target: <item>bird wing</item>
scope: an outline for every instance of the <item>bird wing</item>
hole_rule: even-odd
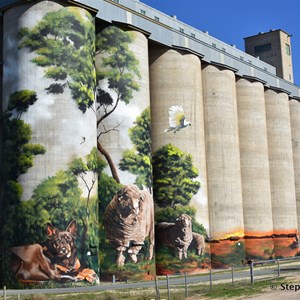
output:
[[[171,106],[169,109],[169,123],[170,127],[174,128],[178,126],[180,126],[184,124],[185,116],[183,109],[181,106],[175,105],[176,106]]]

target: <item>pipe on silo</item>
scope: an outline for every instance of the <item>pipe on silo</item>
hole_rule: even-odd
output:
[[[151,103],[153,152],[155,158],[155,153],[166,147],[172,148],[191,156],[193,167],[197,169],[199,175],[192,180],[199,181],[201,185],[199,190],[187,202],[186,206],[177,205],[172,216],[168,219],[156,219],[156,223],[167,222],[175,222],[175,219],[182,213],[188,213],[190,208],[195,209],[195,216],[193,221],[202,224],[203,229],[199,231],[199,226],[193,225],[194,231],[204,235],[204,230],[209,235],[209,223],[207,197],[205,144],[204,129],[201,66],[201,61],[196,55],[169,48],[156,45],[151,45],[149,52],[150,58],[150,85]],[[188,126],[178,131],[171,130],[167,131],[170,127],[169,120],[169,112],[170,108],[175,106],[181,106],[185,114],[186,121],[191,122],[191,126]],[[158,274],[164,274],[165,271],[174,272],[173,267],[171,262],[161,260],[156,264]],[[204,268],[209,265],[210,255],[209,245],[207,243],[204,255],[202,255],[203,259],[202,267]],[[156,207],[156,216],[160,215],[164,208],[157,204]],[[154,163],[154,179],[155,179],[157,168],[162,168]],[[157,257],[160,257],[160,246],[157,246]],[[191,248],[188,252],[188,256],[197,249]],[[201,268],[190,271],[193,272],[200,272]],[[165,209],[171,209],[171,202]],[[182,178],[182,185],[184,185],[185,178]],[[174,179],[176,179],[175,169],[174,171]],[[185,262],[181,261],[184,267]],[[171,260],[171,252],[169,256]]]
[[[77,257],[83,266],[91,266],[91,275],[98,271],[98,253],[94,250],[98,247],[97,206],[97,177],[95,171],[87,166],[96,148],[96,120],[94,110],[94,90],[95,86],[94,69],[94,19],[88,10],[74,6],[65,7],[53,1],[37,1],[14,6],[4,12],[3,54],[4,58],[3,73],[3,109],[6,114],[3,149],[6,159],[3,167],[5,207],[5,245],[13,254],[13,266],[8,266],[9,258],[5,258],[5,276],[8,286],[17,286],[17,280],[35,282],[53,280],[60,282],[59,275],[44,271],[38,258],[43,259],[43,253],[37,252],[40,242],[51,243],[47,238],[55,238],[58,231],[50,228],[49,222],[57,229],[71,233],[73,238],[77,235]],[[85,47],[83,68],[78,64],[78,70],[73,70],[77,62],[71,54],[80,53],[80,46]],[[72,255],[65,249],[64,253],[51,252],[53,259],[59,261],[64,254],[67,261]],[[89,102],[86,107],[78,102],[83,98]],[[64,26],[68,16],[68,32]],[[10,267],[16,273],[10,275]],[[17,279],[12,283],[15,274]],[[70,263],[70,269],[75,267]],[[77,258],[72,256],[75,263]],[[53,43],[57,46],[54,50]],[[34,245],[29,247],[23,245]]]
[[[298,230],[299,232],[300,224],[300,121],[299,117],[300,113],[300,104],[298,100],[292,99],[291,99],[289,103],[290,108],[291,128],[292,139],[293,155],[294,170],[295,182],[296,203],[297,211],[297,218]]]
[[[213,242],[211,245],[211,253],[212,265],[215,267],[221,267],[233,265],[238,265],[244,258],[244,244],[243,239],[244,233],[243,210],[240,161],[236,94],[235,75],[231,70],[221,69],[213,65],[205,65],[202,70],[203,86],[204,111],[207,166],[210,227],[210,234]]]
[[[297,230],[297,217],[296,206],[295,189],[292,142],[289,103],[288,95],[283,92],[267,89],[265,94],[267,129],[270,173],[271,194],[272,204],[274,243],[275,257],[284,257],[293,256],[298,252]]]
[[[274,246],[272,237],[273,233],[272,207],[271,198],[270,183],[268,149],[266,119],[266,113],[264,95],[264,87],[262,83],[241,78],[236,82],[237,96],[238,118],[240,148],[243,201],[245,239],[245,254],[247,259],[268,259],[273,256]]]

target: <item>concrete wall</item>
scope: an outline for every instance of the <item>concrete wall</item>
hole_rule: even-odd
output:
[[[241,173],[239,143],[235,77],[234,73],[229,70],[220,69],[212,65],[206,65],[202,69],[204,109],[207,169],[209,205],[210,225],[210,233],[212,239],[228,239],[233,236],[240,238],[244,236],[243,204],[242,199]],[[212,244],[211,251],[219,254],[219,248],[227,248],[228,260],[231,258],[235,264],[241,259],[237,254],[243,246],[242,242],[236,247],[233,241],[231,246],[224,246],[220,244]],[[212,259],[212,263],[216,266],[220,263],[226,265],[225,261],[219,262],[216,254]]]
[[[259,57],[263,61],[268,63],[276,68],[276,75],[281,78],[293,83],[293,72],[292,63],[291,44],[290,35],[284,31],[280,30],[271,30],[268,32],[262,32],[257,35],[245,38],[245,45],[246,53],[253,55],[255,57]],[[257,48],[255,47],[262,47],[264,46],[267,48]],[[289,47],[289,52],[287,48],[287,47]]]
[[[201,186],[198,192],[193,196],[188,205],[196,210],[195,219],[196,222],[203,225],[208,235],[209,233],[209,224],[207,194],[206,164],[203,111],[201,65],[200,59],[195,55],[155,45],[150,48],[150,87],[151,103],[153,152],[155,152],[164,146],[170,144],[192,157],[193,166],[197,169],[199,174],[194,180],[200,181]],[[170,126],[169,121],[169,109],[174,106],[181,106],[184,110],[186,121],[191,122],[191,125],[176,132],[174,130],[166,131]],[[210,252],[207,244],[206,255]],[[175,209],[181,212],[180,205]],[[175,220],[160,220],[163,221],[174,222]],[[154,165],[154,169],[158,166]]]
[[[245,244],[247,258],[260,257],[267,260],[273,254],[273,242],[272,237],[273,231],[272,210],[270,186],[269,166],[267,136],[266,119],[264,92],[264,87],[262,83],[255,81],[251,81],[241,78],[236,82],[237,92],[238,120],[240,145],[241,169],[243,200],[244,226],[246,239]]]
[[[296,202],[297,212],[297,219],[298,229],[299,231],[300,225],[300,117],[299,119],[300,113],[300,105],[299,101],[292,99],[289,101],[290,107],[291,129],[292,136],[293,156],[295,183]]]
[[[85,34],[85,30],[95,31],[94,21],[88,11],[75,7],[64,7],[53,1],[43,1],[14,7],[4,12],[3,60],[3,110],[8,116],[4,121],[4,139],[3,148],[7,158],[4,164],[4,194],[6,222],[3,227],[6,236],[5,247],[13,247],[16,255],[15,259],[26,257],[26,251],[30,251],[30,257],[36,255],[22,245],[39,243],[55,235],[57,230],[51,234],[46,224],[51,223],[58,229],[71,232],[69,225],[72,221],[73,239],[78,233],[77,254],[82,266],[98,269],[98,252],[94,253],[93,262],[88,261],[87,253],[90,246],[98,247],[98,238],[95,225],[98,218],[97,199],[97,176],[87,165],[88,157],[96,147],[96,139],[93,74],[94,39],[92,35]],[[91,95],[90,104],[83,108],[78,105],[79,93],[73,89],[79,79],[73,71],[74,65],[69,51],[80,51],[80,47],[76,48],[72,40],[77,33],[82,39],[77,40],[78,44],[86,42],[85,62],[81,69],[80,85],[86,94]],[[64,44],[54,52],[50,40],[54,43],[62,40],[61,31],[56,29],[57,37],[55,41],[51,24],[56,23],[63,32],[65,16],[69,17],[69,27],[70,39],[66,39]],[[18,279],[31,280],[39,279],[38,271],[32,271],[30,263],[27,270],[25,265]],[[67,71],[68,81],[61,71],[58,80],[48,75],[58,69]],[[46,61],[50,52],[56,58],[50,63],[38,64],[38,59]],[[36,95],[36,101],[30,101],[24,96],[29,91]],[[9,275],[8,264],[5,265],[6,280],[13,280],[13,274]],[[18,286],[16,282],[7,282],[7,286]],[[43,280],[49,280],[48,276],[41,275]],[[32,38],[31,33],[34,28],[36,36]],[[71,253],[66,250],[64,254],[70,257]],[[44,32],[39,31],[46,24]],[[95,271],[91,270],[92,274],[97,278]],[[68,51],[63,47],[68,43]],[[61,57],[63,62],[57,63]],[[60,90],[52,90],[54,86]],[[15,95],[19,95],[16,101]],[[20,32],[24,33],[22,38]],[[88,72],[86,66],[90,67]],[[35,47],[31,46],[36,42]],[[21,43],[26,40],[26,44]]]
[[[129,128],[133,127],[135,121],[144,109],[149,108],[150,104],[149,78],[148,55],[148,41],[145,35],[137,31],[124,31],[124,34],[128,35],[132,41],[128,44],[129,49],[135,57],[138,63],[136,67],[137,67],[139,75],[127,70],[123,71],[126,73],[132,73],[132,77],[138,88],[137,92],[132,88],[132,96],[129,101],[122,99],[118,100],[118,96],[115,91],[118,87],[114,89],[109,87],[108,77],[98,82],[98,86],[105,91],[112,95],[113,105],[107,110],[110,111],[115,105],[116,108],[111,115],[98,125],[98,140],[109,153],[117,168],[124,151],[132,148],[132,143],[129,136]],[[118,170],[120,181],[124,184],[134,183],[135,179],[135,175],[128,173],[130,172]],[[96,59],[96,66],[98,71],[102,71],[103,67],[102,58],[108,56],[106,52],[97,54]],[[98,113],[98,119],[105,113],[101,108]],[[111,172],[107,166],[106,170],[107,174],[111,175]],[[97,36],[101,37],[101,33]],[[118,101],[117,106],[116,101]]]
[[[33,138],[32,142],[44,145],[47,150],[43,156],[36,156],[34,166],[28,170],[28,172],[20,177],[23,188],[22,200],[29,200],[34,189],[40,181],[54,175],[58,171],[67,167],[70,162],[70,157],[83,157],[89,153],[96,144],[94,138],[96,134],[94,125],[96,121],[95,114],[91,108],[84,114],[77,108],[77,104],[72,98],[71,91],[66,87],[64,94],[54,94],[48,93],[46,89],[52,82],[44,76],[44,69],[31,62],[36,55],[25,48],[19,50],[17,45],[21,42],[18,38],[18,31],[24,27],[33,28],[43,17],[46,13],[60,9],[63,7],[51,1],[39,3],[33,6],[19,6],[6,12],[4,18],[4,25],[5,29],[4,38],[4,54],[5,58],[4,67],[4,78],[3,80],[5,88],[3,92],[4,110],[6,109],[10,94],[14,92],[26,89],[36,91],[38,96],[38,100],[34,106],[30,107],[27,113],[22,116],[23,120],[31,125],[33,129]],[[92,181],[92,175],[91,174],[87,180]],[[82,145],[82,137],[85,137],[85,141]],[[96,189],[92,192],[96,195]]]
[[[156,215],[174,218],[157,221],[174,222],[182,212],[193,216],[194,229],[209,237],[211,244],[206,243],[205,253],[200,255],[197,268],[190,270],[197,273],[211,264],[215,268],[240,264],[243,258],[268,258],[274,256],[293,256],[298,252],[297,231],[300,224],[299,185],[299,154],[298,144],[300,140],[299,103],[295,100],[289,101],[288,95],[282,89],[286,89],[299,96],[299,89],[290,83],[279,79],[265,70],[266,64],[258,61],[249,62],[250,57],[239,51],[209,36],[160,13],[161,20],[170,22],[162,26],[156,21],[152,21],[134,10],[147,7],[141,4],[131,2],[131,10],[125,10],[116,4],[99,1],[104,9],[97,15],[110,22],[113,11],[116,19],[134,25],[129,28],[122,27],[116,35],[109,36],[107,48],[96,53],[96,70],[105,75],[98,82],[98,88],[110,95],[112,102],[108,104],[102,97],[97,107],[91,105],[85,110],[80,109],[71,88],[72,81],[70,73],[62,93],[53,93],[46,89],[55,82],[45,72],[46,66],[36,64],[34,60],[39,54],[29,46],[19,48],[20,43],[19,30],[26,27],[29,31],[39,24],[48,13],[61,11],[64,7],[54,1],[42,1],[13,7],[5,11],[3,19],[3,74],[2,110],[12,113],[9,120],[16,119],[26,124],[31,131],[29,144],[44,146],[46,152],[33,156],[33,164],[25,172],[15,169],[15,181],[17,188],[12,197],[1,203],[1,207],[13,211],[12,203],[16,203],[16,215],[7,216],[6,236],[14,235],[15,241],[19,232],[10,226],[16,216],[25,216],[15,226],[31,228],[24,213],[38,218],[36,232],[42,236],[42,224],[52,221],[63,227],[70,215],[77,214],[84,201],[83,215],[76,215],[81,223],[80,235],[91,230],[90,213],[96,214],[97,179],[92,171],[70,169],[70,163],[77,159],[76,163],[86,162],[88,154],[97,146],[102,154],[101,158],[108,163],[104,170],[100,185],[102,214],[99,219],[102,248],[102,269],[104,277],[108,278],[120,260],[114,258],[119,250],[108,242],[103,222],[106,207],[122,185],[137,184],[152,195],[151,158],[151,139],[153,155],[164,146],[171,145],[191,159],[193,168],[198,175],[192,181],[201,183],[199,190],[183,205],[164,205],[167,213],[162,215],[163,208],[156,205]],[[9,102],[12,94],[26,89],[36,91],[37,101],[21,114],[9,111]],[[149,251],[149,235],[139,247],[139,257],[148,266],[130,275],[137,279],[151,279],[155,272],[155,260],[145,262]],[[175,106],[183,108],[188,125],[177,130],[168,130],[170,108]],[[118,69],[118,64],[104,65],[114,50],[112,45],[123,44],[122,34],[127,42],[114,54],[120,58],[127,53],[128,64]],[[132,137],[132,131],[145,111],[149,112],[144,136],[136,143]],[[177,271],[170,251],[169,258],[158,267],[158,275]],[[124,157],[130,154],[134,165],[139,157],[145,158],[144,170],[124,167]],[[89,14],[81,8],[72,7],[69,13],[94,26]],[[122,245],[122,253],[117,254],[126,266],[136,248]],[[26,234],[18,244],[40,242]],[[132,30],[134,26],[155,31],[149,38],[144,31]],[[150,151],[144,157],[140,147],[146,140]],[[63,206],[59,201],[67,198],[68,209],[56,214]],[[65,60],[70,68],[77,63],[69,59],[69,53],[65,53]],[[45,209],[37,211],[45,201],[54,201]],[[93,226],[92,242],[96,243],[97,230]],[[5,140],[0,149],[5,152],[10,141]],[[93,66],[94,53],[89,59],[84,55],[86,61]],[[81,244],[85,263],[87,246]],[[186,33],[196,33],[194,37],[186,38]],[[6,196],[11,192],[6,186],[3,190]],[[6,129],[1,128],[1,133],[7,139]],[[38,187],[45,188],[42,193],[35,192]],[[118,177],[113,178],[112,164]],[[57,183],[64,175],[68,180]],[[151,9],[151,18],[158,17]],[[89,94],[95,93],[93,83]],[[116,275],[123,276],[121,267]],[[91,196],[94,207],[89,208]],[[16,161],[21,157],[21,152],[15,157]],[[191,267],[186,261],[181,265]],[[188,249],[188,256],[195,250]],[[108,26],[105,30],[118,27]],[[93,67],[88,73],[95,73]],[[126,97],[121,93],[126,89]],[[52,179],[53,185],[47,188]],[[87,46],[95,42],[88,41]],[[108,112],[108,116],[99,121]]]
[[[100,89],[111,96],[111,103],[107,104],[104,97],[100,97],[97,107],[98,128],[98,147],[101,157],[108,164],[104,171],[105,175],[99,179],[100,191],[100,228],[102,260],[101,276],[106,280],[113,274],[118,278],[123,278],[126,271],[126,276],[140,280],[151,279],[155,274],[155,262],[150,253],[150,247],[154,245],[154,229],[153,200],[151,154],[150,109],[149,73],[148,54],[148,39],[143,33],[132,30],[126,30],[113,26],[109,26],[97,34],[96,43],[98,45],[96,59],[96,70],[104,74],[103,79],[98,80],[98,93]],[[112,200],[129,203],[127,208],[125,205],[109,217]],[[128,193],[121,196],[122,186],[127,186],[131,189],[134,184],[137,195]],[[131,204],[129,198],[136,199],[131,201],[139,201],[139,215],[132,210],[137,208],[135,202]],[[133,272],[131,263],[137,264]],[[145,232],[146,227],[151,228],[151,232]],[[143,202],[152,202],[145,207]],[[139,217],[142,225],[137,222]],[[119,220],[122,214],[123,220]],[[112,60],[112,64],[107,62]],[[146,197],[143,193],[148,193]]]
[[[275,256],[286,256],[295,254],[296,249],[293,249],[287,246],[294,240],[297,229],[296,201],[295,194],[294,172],[291,129],[289,105],[289,100],[287,94],[281,92],[277,92],[273,90],[266,90],[265,94],[266,108],[267,129],[269,156],[270,173],[271,195],[272,203],[273,225],[275,252]],[[294,237],[290,237],[287,235],[294,235]]]

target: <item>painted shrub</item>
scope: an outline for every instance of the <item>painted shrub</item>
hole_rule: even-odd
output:
[[[150,75],[152,123],[151,127],[153,146],[153,178],[155,209],[156,237],[156,266],[158,275],[184,273],[198,273],[210,266],[210,245],[204,241],[209,233],[207,188],[206,183],[206,167],[201,74],[201,62],[195,55],[159,46],[155,46],[150,48]]]
[[[143,34],[133,31],[125,31],[114,26],[110,26],[96,35],[96,64],[98,84],[97,89],[97,101],[98,149],[108,165],[99,176],[99,186],[100,244],[101,276],[102,280],[112,280],[113,275],[122,280],[133,278],[141,280],[154,278],[155,272],[155,263],[153,258],[154,244],[154,215],[152,189],[151,147],[150,124],[148,62],[148,40]]]
[[[7,158],[1,172],[4,185],[4,201],[5,217],[3,227],[5,239],[4,245],[7,255],[5,259],[5,278],[9,287],[42,282],[55,282],[59,287],[62,282],[94,283],[98,281],[98,261],[97,257],[98,237],[97,193],[97,172],[104,167],[97,154],[94,105],[95,77],[94,60],[95,50],[93,17],[85,10],[75,7],[63,7],[52,1],[42,1],[37,4],[16,6],[5,13],[4,20],[4,56],[6,60],[4,66],[4,86],[3,99],[5,116],[4,123],[3,152]]]

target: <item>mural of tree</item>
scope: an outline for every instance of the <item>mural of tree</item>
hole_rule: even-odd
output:
[[[91,198],[89,192],[95,182],[86,185],[88,196],[87,198],[81,196],[82,192],[78,185],[78,179],[82,180],[84,174],[89,171],[94,172],[99,170],[104,166],[104,162],[98,159],[97,150],[93,149],[87,156],[85,161],[76,159],[70,163],[70,169],[58,171],[54,176],[50,177],[39,184],[34,191],[31,199],[22,202],[17,206],[13,208],[15,210],[14,219],[10,218],[7,224],[10,234],[11,244],[15,245],[24,244],[31,244],[42,241],[46,239],[45,230],[45,225],[48,221],[58,228],[66,228],[71,220],[76,219],[78,224],[78,231],[77,243],[80,251],[78,252],[82,266],[86,266],[87,262],[87,258],[86,253],[90,246],[98,246],[98,230],[97,203],[96,198]],[[17,228],[20,230],[16,231],[14,224],[18,220]]]
[[[28,110],[29,106],[34,104],[37,100],[37,96],[35,92],[34,91],[26,90],[23,90],[15,92],[10,96],[10,99],[8,105],[7,113],[11,113],[11,114],[15,111],[17,120],[18,119],[20,119],[22,114]]]
[[[34,91],[24,90],[13,93],[10,97],[8,107],[3,116],[3,155],[4,159],[0,170],[1,180],[3,187],[3,208],[2,221],[4,225],[2,228],[4,236],[9,237],[4,240],[7,244],[20,241],[19,237],[22,233],[22,227],[20,224],[21,217],[19,214],[19,209],[23,190],[21,185],[18,181],[19,176],[26,173],[29,168],[33,166],[33,160],[36,155],[44,154],[46,150],[42,145],[29,143],[32,137],[32,131],[30,125],[19,119],[23,113],[27,111],[30,105],[33,105],[37,99],[36,93]]]
[[[86,156],[86,162],[81,158],[73,160],[69,165],[69,169],[72,173],[72,174],[78,178],[83,182],[85,187],[87,191],[87,195],[85,209],[85,218],[82,218],[81,220],[83,228],[82,239],[81,246],[83,255],[87,254],[87,246],[86,242],[88,238],[91,210],[93,208],[90,205],[91,192],[96,182],[96,178],[98,174],[102,171],[105,166],[104,161],[100,160],[98,154],[96,147],[91,152],[91,153]],[[94,177],[90,184],[86,179],[86,175],[88,172],[92,172]]]
[[[151,193],[152,189],[152,176],[151,153],[151,142],[150,119],[150,108],[146,108],[142,113],[135,122],[135,126],[129,129],[129,136],[134,147],[133,149],[125,151],[122,158],[119,166],[122,171],[128,171],[133,174],[137,176],[135,184],[142,190],[145,186]]]
[[[97,80],[100,81],[105,79],[108,83],[108,88],[116,95],[114,100],[112,95],[98,87],[96,91],[97,109],[99,117],[97,121],[98,131],[98,149],[108,162],[113,178],[119,183],[120,181],[116,167],[109,153],[106,151],[101,142],[101,135],[106,134],[113,130],[117,130],[117,127],[121,124],[117,124],[115,128],[106,128],[105,121],[116,109],[121,101],[128,104],[132,98],[133,92],[139,89],[138,83],[136,82],[135,78],[140,76],[138,69],[138,61],[135,57],[133,52],[129,49],[129,45],[132,41],[132,35],[116,27],[111,26],[105,29],[99,34],[96,37],[96,54],[102,54],[101,69],[97,71]]]
[[[13,93],[10,97],[7,110],[4,114],[3,127],[3,157],[5,157],[1,170],[1,178],[5,185],[9,185],[13,190],[13,185],[16,190],[16,196],[20,193],[21,188],[17,183],[17,179],[19,175],[26,173],[29,168],[33,166],[33,159],[35,155],[44,154],[46,150],[42,145],[28,143],[31,139],[32,133],[31,127],[22,120],[20,120],[21,114],[27,111],[30,105],[34,104],[37,99],[36,93],[32,91],[23,90]],[[6,191],[12,190],[10,188]]]
[[[195,180],[198,175],[198,170],[193,165],[192,156],[185,153],[171,144],[169,144],[162,147],[153,154],[153,176],[154,198],[157,205],[162,208],[170,207],[174,208],[178,205],[188,205],[193,195],[197,193],[200,187],[200,182]]]
[[[47,13],[39,23],[33,29],[22,28],[19,33],[21,40],[18,48],[27,48],[37,56],[32,60],[37,65],[45,68],[44,75],[48,78],[53,79],[53,83],[47,87],[48,93],[58,94],[64,92],[67,85],[70,89],[73,97],[77,102],[79,109],[84,112],[93,105],[96,80],[96,75],[94,65],[95,50],[94,45],[95,38],[94,29],[94,21],[91,16],[87,14],[83,15],[79,9],[67,7],[54,12]]]

